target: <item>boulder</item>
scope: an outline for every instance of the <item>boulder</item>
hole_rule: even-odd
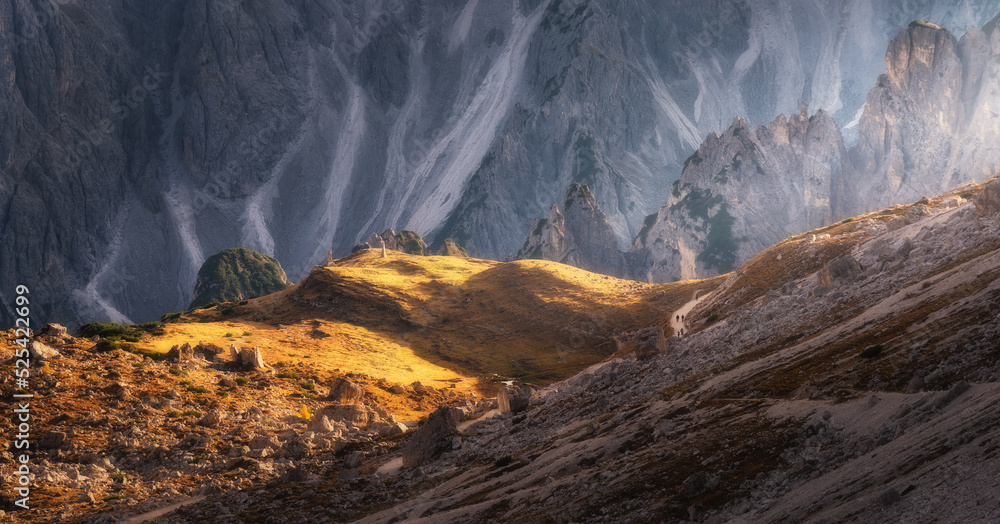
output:
[[[532,396],[535,392],[535,388],[525,385],[520,386],[506,386],[499,391],[497,397],[498,408],[501,413],[517,413],[525,410],[528,408]]]
[[[234,345],[230,345],[230,355],[234,365],[242,369],[251,370],[263,369],[267,367],[265,363],[258,347],[246,348],[238,348]]]
[[[343,377],[339,377],[334,379],[331,385],[330,392],[326,399],[344,404],[356,404],[362,401],[365,391],[362,387]]]
[[[994,179],[985,185],[979,194],[974,197],[975,205],[980,214],[985,215],[1000,212],[1000,179]]]
[[[345,424],[351,424],[361,427],[365,427],[371,423],[380,421],[379,415],[364,405],[356,404],[333,404],[323,408],[318,412],[316,416],[325,416],[332,422],[341,422]]]
[[[378,430],[380,436],[387,437],[398,435],[406,432],[409,428],[402,422],[387,422],[379,425]]]
[[[417,394],[433,394],[436,390],[432,387],[423,385],[420,381],[415,381],[410,385]]]
[[[655,356],[660,353],[665,353],[668,349],[667,341],[662,328],[658,326],[654,326],[621,335],[615,338],[615,341],[620,355],[634,353],[637,359],[642,360],[647,360]]]
[[[224,348],[218,345],[209,343],[200,342],[194,349],[194,353],[202,355],[209,361],[214,360],[219,355],[225,352]]]
[[[331,422],[327,416],[323,415],[316,415],[309,423],[307,427],[308,430],[321,435],[333,432],[337,429]]]
[[[174,345],[167,353],[166,358],[168,361],[180,363],[181,362],[186,362],[194,358],[194,350],[188,342],[181,345]]]
[[[817,275],[821,286],[830,286],[836,281],[842,281],[851,282],[864,270],[860,265],[852,256],[848,255],[835,260],[819,271]]]
[[[41,329],[39,331],[37,334],[43,336],[48,336],[58,338],[64,338],[68,336],[67,328],[59,324],[55,323],[49,323]]]
[[[39,441],[38,446],[42,449],[55,449],[61,447],[67,436],[66,432],[54,431],[50,431],[43,435]]]
[[[217,427],[227,418],[227,414],[223,411],[217,410],[212,410],[207,413],[198,421],[198,425],[213,428]]]
[[[452,449],[452,438],[458,435],[457,427],[459,422],[455,416],[454,411],[442,406],[432,413],[425,422],[413,434],[407,442],[403,450],[403,467],[411,468],[420,466],[436,458]]]
[[[29,355],[31,360],[36,361],[45,361],[61,357],[61,354],[53,348],[45,344],[38,341],[32,341],[29,346]]]

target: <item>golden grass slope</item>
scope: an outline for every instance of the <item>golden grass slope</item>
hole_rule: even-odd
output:
[[[550,261],[528,260],[506,263],[468,258],[437,256],[414,256],[392,251],[385,259],[376,250],[364,250],[325,267],[317,266],[305,280],[289,289],[239,305],[229,304],[185,316],[198,322],[168,324],[166,336],[147,345],[147,349],[164,352],[174,343],[200,340],[222,344],[258,345],[267,361],[309,361],[330,371],[355,372],[406,384],[418,380],[435,387],[478,387],[491,394],[497,381],[512,378],[542,384],[565,378],[615,353],[614,335],[656,324],[669,330],[667,318],[698,290],[712,290],[722,278],[656,285],[616,279]]]

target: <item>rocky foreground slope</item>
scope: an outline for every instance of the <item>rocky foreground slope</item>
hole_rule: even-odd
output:
[[[533,522],[869,522],[906,521],[990,522],[998,517],[1000,452],[1000,179],[982,186],[967,186],[948,195],[863,216],[784,240],[743,265],[686,314],[685,336],[630,335],[621,337],[623,354],[540,390],[520,386],[503,389],[497,401],[503,412],[459,426],[460,413],[446,409],[432,413],[421,427],[401,436],[378,436],[371,429],[328,429],[288,414],[301,405],[334,417],[340,411],[305,398],[284,399],[279,379],[256,374],[245,391],[224,381],[234,371],[224,362],[181,369],[195,378],[176,376],[168,367],[120,352],[92,355],[70,346],[78,361],[49,387],[53,398],[82,398],[82,394],[61,391],[84,372],[103,377],[90,415],[50,413],[52,429],[66,434],[47,437],[41,480],[54,504],[31,515],[38,520],[114,522],[161,507],[166,521],[377,522],[470,522],[522,520]],[[485,404],[461,395],[405,388],[397,394],[414,399],[428,393],[434,405],[484,409]],[[240,423],[219,433],[206,414],[239,402],[225,418]],[[84,492],[95,484],[103,490],[95,503]],[[141,376],[145,386],[114,385]],[[331,393],[349,395],[353,389],[336,386]]]

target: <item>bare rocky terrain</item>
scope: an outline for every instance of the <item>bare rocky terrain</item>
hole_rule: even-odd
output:
[[[160,509],[163,522],[410,522],[914,522],[993,522],[1000,514],[996,473],[1000,462],[1000,179],[963,187],[942,196],[869,214],[784,240],[743,265],[686,314],[684,337],[667,327],[660,342],[655,332],[621,337],[623,352],[566,380],[541,388],[512,386],[501,392],[499,410],[472,422],[494,405],[488,400],[398,384],[400,396],[426,396],[440,408],[422,422],[400,425],[365,393],[366,377],[313,377],[332,391],[328,400],[288,394],[298,387],[266,371],[235,368],[224,354],[213,363],[196,356],[186,363],[155,362],[123,351],[93,352],[91,341],[36,336],[62,353],[58,373],[42,372],[43,392],[60,403],[41,412],[44,454],[36,471],[45,507],[24,515],[38,522],[138,522],[138,516]]]

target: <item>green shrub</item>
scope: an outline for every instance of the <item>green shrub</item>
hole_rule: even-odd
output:
[[[106,502],[116,500],[123,500],[126,498],[125,495],[119,494],[110,494],[105,496],[102,500]]]
[[[234,337],[234,336],[232,332],[228,332],[224,334],[225,339],[226,338],[230,338]]]
[[[286,371],[284,371],[277,374],[276,377],[279,378],[294,379],[298,379],[299,375],[295,373]]]
[[[166,314],[161,317],[161,321],[166,323],[175,320],[179,319],[183,316],[184,312],[175,312]]]
[[[249,379],[245,377],[236,377],[235,382],[240,386],[245,386],[249,383]]]
[[[711,313],[706,319],[706,323],[710,324],[715,322],[719,319],[719,315],[714,313]]]
[[[230,394],[226,391],[218,390],[220,391],[216,391],[216,395],[220,397],[221,398],[227,398],[229,395]]]
[[[135,328],[116,323],[102,323],[96,322],[82,325],[78,331],[81,336],[86,338],[90,338],[94,336],[99,336],[102,338],[107,338],[121,335]]]
[[[969,199],[973,197],[974,195],[972,191],[964,191],[958,195],[964,199]]]
[[[171,374],[176,375],[182,375],[182,374],[186,375],[187,373],[183,370],[177,367],[172,367],[167,371]]]
[[[315,390],[315,383],[306,381],[300,382],[300,386],[304,389],[311,391]]]
[[[200,411],[194,410],[187,410],[182,413],[186,416],[197,418],[201,418],[202,414]]]
[[[253,333],[250,331],[244,331],[243,334],[243,336],[252,336]]]
[[[179,416],[180,414],[179,410],[171,409],[166,414],[167,417],[171,418],[175,418]]]
[[[855,219],[853,217],[849,217],[844,219],[840,222],[843,224],[846,224],[851,222]]]
[[[188,386],[187,391],[192,393],[199,394],[204,394],[209,393],[209,389],[206,388],[201,386]]]

